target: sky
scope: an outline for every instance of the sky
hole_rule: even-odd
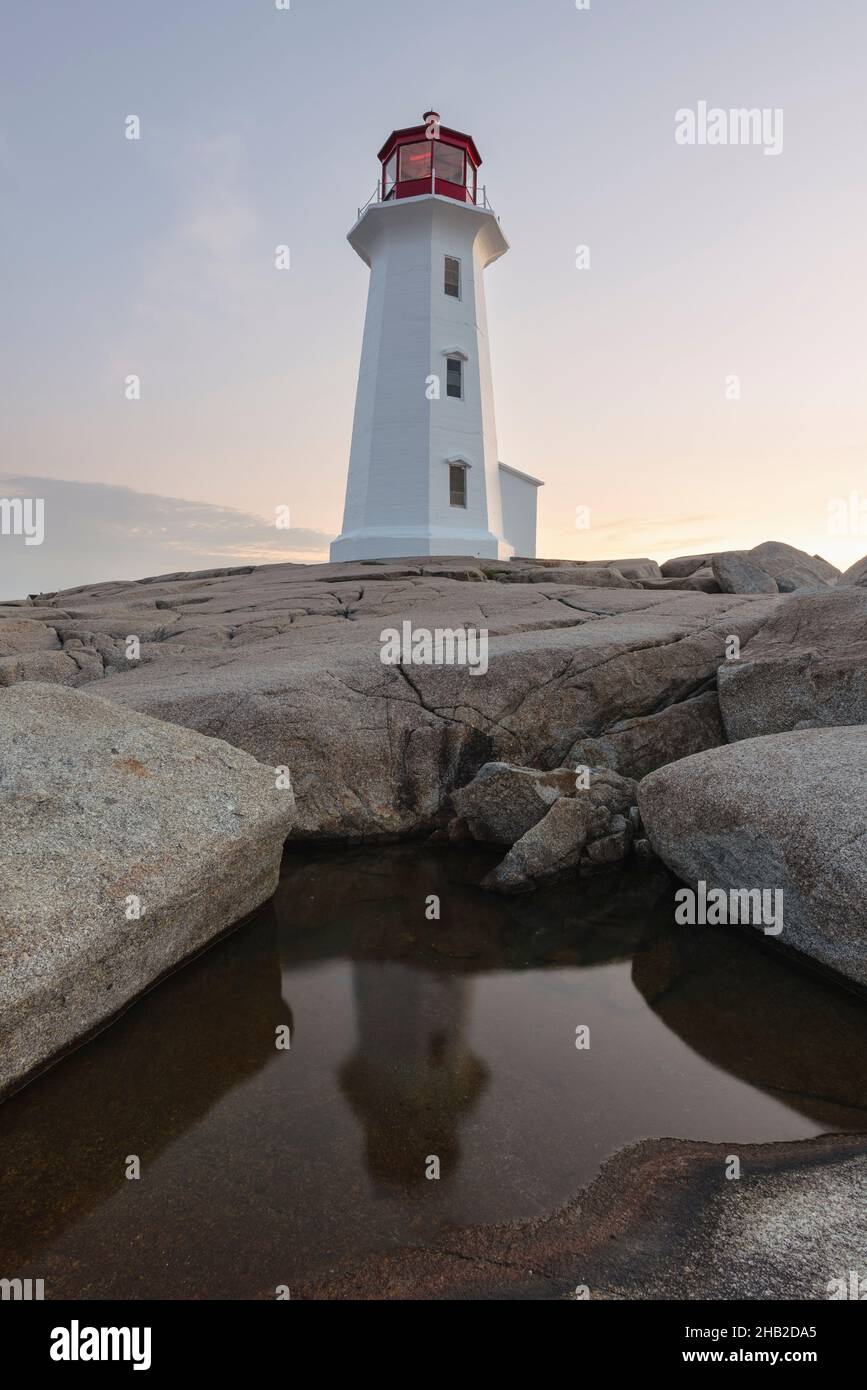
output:
[[[538,554],[566,558],[663,557],[782,539],[845,567],[867,551],[867,276],[867,6],[856,0],[608,0],[437,0],[290,0],[151,0],[144,6],[101,0],[6,6],[0,50],[0,174],[2,178],[0,496],[45,499],[44,542],[0,534],[0,598],[149,573],[281,559],[322,560],[341,523],[368,272],[345,238],[376,182],[376,153],[391,129],[417,123],[428,108],[475,138],[484,160],[481,176],[512,250],[486,272],[500,458],[542,479]],[[782,111],[782,150],[769,155],[761,144],[678,144],[678,111],[708,107]],[[290,247],[290,270],[275,269],[275,247]],[[140,139],[125,138],[128,116],[140,118]],[[126,379],[140,377],[140,400],[127,399]]]

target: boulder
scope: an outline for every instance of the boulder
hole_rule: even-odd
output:
[[[867,555],[851,566],[843,573],[838,581],[838,586],[855,586],[867,588]]]
[[[705,555],[680,557],[664,562],[661,567],[662,576],[672,579],[685,579],[689,577],[702,577],[702,572],[709,569],[720,591],[735,593],[755,593],[790,592],[805,587],[830,586],[836,582],[840,572],[826,561],[782,542],[768,541],[744,551],[717,552]],[[775,589],[767,585],[767,578],[774,580]]]
[[[589,560],[579,560],[574,563],[595,568],[613,568],[623,572],[625,568],[636,569],[643,569],[647,568],[654,570],[658,568],[656,562],[646,557],[620,557],[616,558],[609,558]]]
[[[80,683],[82,674],[81,669],[70,654],[63,650],[33,650],[0,657],[0,687],[13,686],[23,682],[41,682],[71,685]]]
[[[611,863],[626,856],[632,841],[632,823],[623,815],[635,804],[636,784],[606,769],[590,769],[590,786],[557,799],[547,813],[516,842],[505,858],[482,882],[482,887],[504,893],[524,892],[577,870],[586,854],[590,862]],[[589,852],[597,841],[608,842],[593,855]]]
[[[585,807],[575,799],[562,797],[557,800],[542,820],[517,841],[503,861],[482,880],[482,888],[505,893],[522,892],[577,869],[587,840],[587,812]]]
[[[658,563],[649,559],[643,559],[632,561],[616,561],[608,562],[607,568],[614,569],[627,579],[639,580],[654,579],[659,579],[663,577]]]
[[[778,593],[778,583],[751,558],[747,552],[730,551],[714,556],[712,564],[713,574],[717,581],[721,592],[732,593]]]
[[[540,820],[560,796],[573,794],[576,786],[576,774],[566,769],[544,772],[499,762],[484,765],[471,783],[453,792],[451,799],[455,812],[474,840],[510,846]]]
[[[839,577],[840,571],[819,556],[811,556],[805,552],[782,542],[770,541],[759,544],[746,553],[755,564],[776,581],[780,592],[791,592],[798,589],[833,585]]]
[[[535,557],[524,557],[514,556],[510,561],[498,562],[485,561],[485,570],[489,573],[493,570],[500,572],[515,571],[518,567],[535,568],[566,568],[580,565],[584,563],[592,563],[601,568],[607,567],[608,561],[588,562],[572,559]]]
[[[782,889],[783,930],[772,938],[855,982],[867,986],[867,815],[864,810],[867,781],[867,726],[804,730],[760,737],[700,753],[653,772],[638,785],[638,805],[652,848],[686,884],[731,889]]]
[[[829,591],[801,592],[786,600],[743,649],[739,660],[727,662],[718,671],[719,702],[728,740],[732,741],[808,726],[812,727],[867,723],[867,591],[859,587],[836,587]]]
[[[587,587],[618,588],[632,587],[632,583],[628,580],[615,568],[599,568],[586,565],[564,567],[547,567],[525,568],[506,573],[501,572],[496,576],[500,582],[525,584],[529,583],[564,584]]]
[[[0,659],[24,653],[51,650],[60,650],[60,644],[55,629],[44,622],[36,621],[29,617],[21,616],[14,609],[8,608],[0,613],[3,619],[0,623]]]
[[[53,685],[25,683],[0,691],[0,1097],[23,1083],[53,1059],[106,1024],[152,984],[268,899],[276,888],[283,844],[293,819],[293,791],[277,789],[275,771],[222,741],[162,722],[85,693]]]
[[[556,568],[584,567],[599,570],[616,570],[623,575],[627,570],[635,571],[635,577],[647,576],[648,577],[659,576],[659,568],[656,562],[646,557],[591,559],[557,559],[514,557],[511,561],[501,564],[501,568],[514,570],[518,567],[537,568],[541,567]]]
[[[726,736],[721,719],[716,691],[709,692],[675,703],[650,715],[615,723],[603,734],[594,738],[578,739],[564,760],[564,766],[607,767],[628,778],[639,779],[659,767],[683,757],[725,743]]]
[[[632,821],[619,814],[611,817],[607,832],[596,839],[588,841],[580,862],[582,867],[588,869],[612,865],[625,859],[630,849],[633,839]]]
[[[643,580],[642,587],[649,590],[677,590],[694,591],[710,593],[720,593],[720,587],[715,576],[710,568],[701,568],[688,576]]]
[[[713,554],[702,554],[689,556],[675,557],[664,562],[660,567],[662,576],[672,578],[685,578],[702,568],[711,566]]]

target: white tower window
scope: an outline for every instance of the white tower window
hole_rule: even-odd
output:
[[[444,273],[444,290],[446,295],[461,299],[461,263],[458,258],[446,255]]]
[[[449,470],[450,505],[454,507],[461,507],[466,508],[467,502],[467,466],[462,463],[450,463]]]
[[[463,399],[463,360],[458,357],[447,357],[447,376],[446,391],[447,397]]]

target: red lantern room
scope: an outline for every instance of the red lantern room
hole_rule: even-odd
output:
[[[472,137],[441,125],[438,112],[431,111],[424,113],[424,125],[393,131],[377,156],[382,164],[381,201],[413,197],[431,193],[474,204],[478,203],[478,170],[482,161]]]

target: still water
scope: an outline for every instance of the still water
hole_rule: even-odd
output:
[[[634,871],[504,901],[475,886],[498,856],[479,850],[432,851],[409,845],[376,850],[288,851],[278,895],[256,918],[162,984],[108,1030],[0,1107],[0,1276],[44,1278],[47,1298],[262,1298],[402,1245],[425,1243],[456,1227],[536,1217],[565,1203],[623,1145],[654,1135],[741,1143],[803,1138],[827,1131],[867,1129],[867,1003],[771,954],[751,937],[722,928],[674,927],[671,882],[661,874]],[[426,900],[440,897],[440,921],[426,919]],[[131,1156],[141,1159],[140,1180],[125,1177]],[[429,1156],[440,1159],[440,1180],[426,1178]],[[590,1049],[574,1046],[580,1026],[589,1027]],[[277,1049],[278,1030],[287,1029],[291,1047]]]

